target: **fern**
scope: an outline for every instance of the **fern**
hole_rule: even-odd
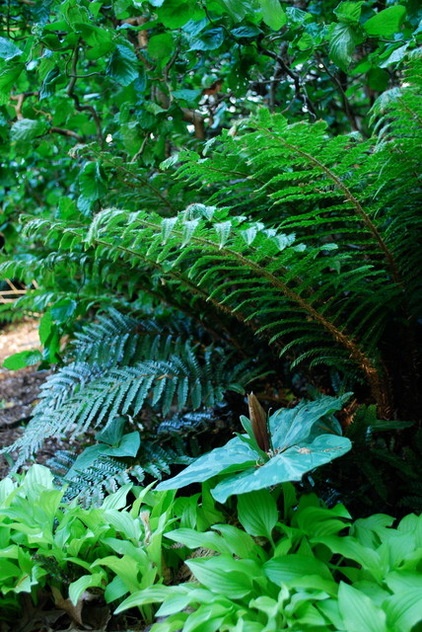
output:
[[[354,135],[330,137],[325,123],[288,125],[282,116],[266,112],[208,144],[206,157],[184,151],[177,178],[196,190],[198,202],[173,216],[164,218],[150,210],[104,209],[89,222],[36,219],[27,223],[24,231],[33,240],[54,245],[55,252],[42,251],[33,268],[47,276],[68,267],[75,272],[74,284],[84,276],[81,293],[89,305],[89,283],[95,288],[101,281],[106,302],[123,293],[129,303],[153,295],[154,306],[170,305],[169,314],[185,312],[208,332],[205,337],[191,331],[185,336],[155,320],[140,323],[112,312],[77,337],[68,357],[73,360],[50,379],[24,437],[10,449],[20,448],[22,459],[39,445],[46,433],[81,432],[89,426],[99,426],[116,414],[137,416],[146,404],[164,415],[175,405],[178,411],[214,405],[228,388],[238,389],[258,374],[256,356],[259,348],[268,350],[264,371],[277,354],[287,359],[292,367],[325,365],[339,374],[341,383],[367,383],[380,416],[418,416],[422,403],[418,401],[421,355],[418,326],[422,306],[420,271],[422,267],[419,156],[421,138],[418,99],[421,83],[420,58],[412,62],[404,86],[373,110],[375,137],[365,142]],[[3,266],[3,273],[30,274],[23,261]]]
[[[78,239],[94,250],[98,261],[120,262],[149,274],[153,282],[161,277],[182,296],[197,296],[249,326],[283,354],[293,354],[294,363],[322,363],[351,370],[351,364],[362,372],[384,414],[388,413],[389,393],[379,349],[380,339],[393,314],[401,312],[403,291],[413,295],[416,279],[405,279],[402,273],[421,259],[409,236],[406,262],[397,261],[404,253],[390,232],[387,211],[374,197],[380,186],[374,170],[380,156],[368,157],[369,144],[356,142],[347,137],[327,138],[325,124],[288,126],[284,119],[264,112],[255,125],[257,129],[222,145],[223,156],[235,151],[248,158],[252,180],[261,182],[257,194],[264,193],[272,205],[269,224],[273,223],[277,208],[278,228],[240,215],[234,216],[230,209],[193,205],[175,217],[163,219],[150,213],[106,210],[95,217],[85,238],[73,227],[57,224],[49,227],[50,232],[62,231],[69,238]],[[212,157],[196,170],[193,161],[189,163],[191,178],[203,179],[214,166]],[[39,231],[45,227],[36,221],[29,227]]]
[[[69,474],[77,458],[74,454],[64,450],[59,452],[46,463],[55,476],[57,484],[65,487],[64,500],[69,501],[75,499],[84,506],[100,505],[107,494],[114,492],[123,485],[130,483],[144,483],[147,475],[156,480],[161,480],[164,474],[170,474],[170,464],[187,464],[192,461],[178,450],[168,446],[164,447],[150,442],[144,442],[141,447],[136,459],[123,459],[115,458],[105,455],[100,455],[92,465],[76,472]]]
[[[19,454],[14,467],[19,467],[49,437],[67,434],[80,435],[89,429],[103,426],[118,415],[137,417],[146,405],[164,416],[174,407],[179,410],[186,408],[193,410],[203,406],[212,406],[221,401],[227,389],[242,392],[245,385],[262,374],[262,369],[244,361],[234,362],[233,354],[211,344],[205,345],[199,340],[184,340],[177,333],[174,321],[170,330],[158,332],[156,323],[138,321],[112,310],[109,314],[103,315],[76,337],[69,353],[77,358],[51,375],[43,386],[39,402],[34,409],[32,418],[21,437],[10,446],[1,449],[2,453],[18,450]]]

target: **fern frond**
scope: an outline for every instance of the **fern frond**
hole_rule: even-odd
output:
[[[355,329],[370,307],[380,335],[388,313],[384,306],[397,303],[401,290],[392,283],[385,285],[385,269],[377,267],[377,260],[361,265],[361,252],[350,249],[342,254],[341,247],[335,242],[319,245],[304,244],[293,237],[266,227],[261,223],[247,221],[244,217],[231,218],[227,210],[199,206],[183,213],[169,222],[142,212],[128,214],[124,211],[108,210],[98,215],[92,224],[87,238],[90,245],[97,244],[102,251],[106,248],[111,259],[123,257],[134,265],[161,269],[161,273],[171,278],[176,271],[178,283],[205,291],[210,302],[227,311],[243,322],[253,322],[253,328],[274,341],[286,337],[282,321],[271,314],[290,314],[296,333],[293,339],[284,341],[280,349],[286,351],[297,342],[306,344],[309,350],[315,343],[320,347],[322,330],[326,350],[343,362],[355,362],[370,380],[375,391],[377,387],[376,352],[377,337],[363,330],[360,339],[355,339]],[[347,291],[347,301],[338,289],[339,285]],[[117,234],[121,242],[115,246]]]
[[[118,415],[137,416],[145,405],[165,416],[173,406],[178,410],[186,408],[193,410],[203,406],[211,407],[222,400],[226,390],[242,391],[249,382],[268,372],[250,362],[244,361],[235,362],[233,353],[227,353],[223,348],[193,340],[183,340],[173,322],[173,335],[171,329],[157,333],[157,326],[149,321],[138,321],[112,310],[110,314],[102,316],[77,336],[69,353],[82,358],[62,367],[48,378],[42,389],[39,403],[34,407],[33,416],[24,433],[13,445],[2,448],[1,453],[18,451],[19,455],[15,464],[15,469],[38,449],[46,438],[66,434],[79,435],[91,428],[99,427]]]

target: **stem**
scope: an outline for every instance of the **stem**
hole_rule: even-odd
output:
[[[90,105],[81,105],[78,95],[75,92],[76,81],[78,77],[77,68],[79,57],[79,42],[77,42],[73,52],[70,79],[67,89],[67,93],[73,100],[77,111],[89,111],[93,117],[97,130],[97,135],[101,144],[103,143],[103,139],[101,123],[99,116],[95,108]]]

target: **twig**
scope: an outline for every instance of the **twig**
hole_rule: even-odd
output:
[[[67,89],[67,94],[74,100],[75,108],[79,111],[87,111],[91,112],[93,118],[97,129],[97,134],[101,144],[103,143],[103,137],[100,118],[95,108],[90,105],[81,105],[79,97],[75,92],[76,81],[78,77],[77,70],[77,66],[79,58],[79,42],[77,42],[73,52],[71,73],[70,74],[70,80]]]
[[[49,129],[49,133],[54,133],[65,136],[74,138],[80,143],[86,142],[85,141],[85,137],[81,136],[72,130],[65,129],[57,127],[52,127]]]
[[[337,76],[331,72],[328,67],[324,61],[321,57],[317,55],[316,58],[318,62],[322,65],[325,70],[327,74],[335,85],[339,92],[341,97],[344,110],[353,130],[357,131],[361,131],[357,122],[356,118],[353,113],[350,103],[341,84]]]

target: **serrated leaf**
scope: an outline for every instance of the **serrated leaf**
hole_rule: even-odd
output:
[[[138,69],[138,60],[136,55],[132,49],[127,46],[118,44],[111,57],[108,65],[107,72],[113,79],[123,86],[127,86],[137,79],[139,74]]]
[[[172,92],[173,97],[178,100],[183,101],[189,104],[194,105],[198,100],[202,93],[202,90],[180,89],[181,90],[176,90]]]
[[[260,0],[261,10],[262,10],[263,20],[270,28],[274,30],[278,30],[287,23],[287,18],[285,13],[281,5],[279,0]]]
[[[157,12],[159,19],[167,28],[172,30],[181,28],[192,18],[192,4],[189,2],[179,0],[176,2],[170,3],[168,2],[163,5],[160,11]]]
[[[364,2],[361,1],[357,2],[342,2],[334,9],[334,13],[340,22],[343,22],[351,24],[355,23],[359,23],[361,13],[361,9]]]
[[[221,0],[231,17],[238,22],[242,21],[245,16],[253,13],[255,9],[254,3],[249,1],[241,0]]]
[[[163,60],[168,59],[172,54],[174,49],[174,45],[173,38],[170,33],[165,33],[161,34],[154,35],[149,39],[148,46],[148,52],[152,57],[156,59]]]
[[[56,66],[49,71],[43,81],[40,92],[40,100],[41,100],[50,96],[54,93],[56,83],[60,79],[61,75],[60,69]]]
[[[214,28],[201,33],[201,35],[190,40],[190,50],[207,51],[211,50],[215,50],[220,47],[224,40],[224,32],[222,28]]]
[[[87,206],[90,210],[91,203],[101,198],[107,191],[106,179],[105,174],[99,162],[88,162],[83,168],[79,174],[78,180],[80,193],[80,196],[78,200],[78,208],[84,212],[86,212]]]
[[[231,232],[232,226],[232,221],[224,221],[226,222],[221,222],[214,225],[217,235],[219,239],[219,247],[222,248],[226,243],[229,238]]]
[[[42,135],[45,131],[46,127],[46,123],[44,121],[36,119],[26,119],[24,118],[14,123],[11,129],[11,138],[13,142],[24,144],[29,142],[38,136]]]
[[[6,62],[5,67],[0,70],[0,104],[4,103],[7,101],[9,93],[14,84],[22,72],[25,67],[23,63],[18,62],[14,61]]]

